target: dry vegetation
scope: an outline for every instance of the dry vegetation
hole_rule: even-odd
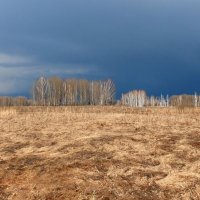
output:
[[[180,199],[200,200],[200,109],[177,110],[172,108],[136,109],[117,107],[86,107],[36,107],[2,108],[0,110],[0,200],[26,200],[45,200],[84,199],[94,200],[98,199],[107,200],[118,199],[122,200],[137,199],[153,200]]]

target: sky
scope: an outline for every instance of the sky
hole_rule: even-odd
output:
[[[81,78],[93,80],[112,78],[117,86],[117,96],[128,91],[136,89],[145,89],[149,95],[160,95],[161,93],[165,95],[200,92],[200,0],[194,0],[83,0],[0,0],[0,95],[21,95],[30,96],[32,83],[40,76],[59,76],[63,78]]]

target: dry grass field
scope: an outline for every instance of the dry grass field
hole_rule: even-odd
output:
[[[174,108],[153,108],[135,109],[120,107],[86,107],[34,107],[0,108],[0,200],[88,200],[116,200],[163,200],[168,199],[173,200],[177,199],[196,200],[200,199],[200,109],[192,109],[178,110]]]

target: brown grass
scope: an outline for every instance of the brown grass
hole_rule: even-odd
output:
[[[86,107],[38,107],[0,108],[0,200],[62,200],[67,199],[104,200],[121,199],[126,200],[143,199],[147,200],[184,199],[196,200],[200,199],[200,109],[185,109],[181,111],[171,108],[134,109],[121,107]]]

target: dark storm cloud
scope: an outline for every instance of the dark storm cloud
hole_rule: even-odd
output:
[[[200,73],[200,28],[199,24],[200,16],[200,2],[197,0],[179,0],[175,1],[169,0],[153,0],[149,1],[145,0],[103,0],[99,1],[95,0],[61,0],[57,1],[49,0],[18,0],[14,1],[8,0],[2,0],[0,3],[0,73],[0,93],[5,93],[12,94],[15,89],[26,93],[32,80],[41,74],[51,75],[54,74],[64,76],[83,77],[91,79],[112,77],[118,86],[119,93],[133,89],[140,88],[145,89],[150,93],[156,94],[163,93],[182,93],[198,91],[200,83],[200,79],[198,77]],[[19,79],[21,83],[17,84]]]

